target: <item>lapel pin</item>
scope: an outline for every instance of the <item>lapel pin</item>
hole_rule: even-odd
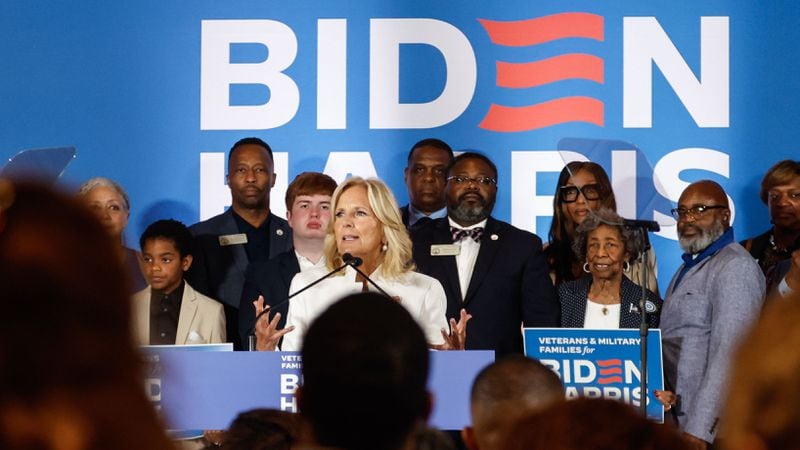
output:
[[[284,231],[282,229],[278,229],[277,228],[276,233],[278,236],[282,236],[284,235]]]
[[[497,241],[499,238],[500,237],[496,234],[492,234],[490,237],[491,240],[493,241]]]

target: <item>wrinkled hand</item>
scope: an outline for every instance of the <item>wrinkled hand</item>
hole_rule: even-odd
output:
[[[281,314],[277,312],[270,321],[268,313],[260,317],[255,325],[256,347],[256,351],[275,351],[280,340],[284,335],[294,330],[293,326],[287,327],[281,330],[276,329],[280,320]],[[253,302],[256,316],[262,313],[265,309],[269,309],[269,305],[264,305],[264,300],[263,296],[259,296],[257,300]]]
[[[789,271],[786,276],[786,281],[788,285],[792,290],[796,292],[800,291],[800,249],[793,251],[791,258],[791,263]]]
[[[673,392],[665,390],[664,391],[658,390],[654,390],[653,392],[658,401],[664,406],[665,411],[671,410],[676,404],[677,400],[677,396]]]
[[[435,345],[431,345],[431,348],[438,350],[464,350],[467,330],[467,323],[473,317],[464,310],[466,309],[461,309],[458,322],[451,318],[449,321],[450,331],[444,329],[440,330],[444,339],[444,344]]]

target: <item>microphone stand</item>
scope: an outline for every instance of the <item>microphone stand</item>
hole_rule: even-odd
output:
[[[623,226],[628,229],[634,230],[638,241],[640,242],[642,250],[639,255],[639,259],[642,263],[640,268],[641,280],[641,297],[639,303],[639,310],[641,319],[639,328],[640,336],[640,408],[643,417],[647,418],[647,388],[648,382],[647,378],[648,342],[649,324],[647,320],[647,294],[646,282],[648,274],[646,255],[647,251],[650,247],[646,233],[649,231],[659,231],[660,227],[656,221],[636,220],[623,219]]]
[[[351,256],[344,261],[344,264],[336,268],[325,275],[299,290],[291,294],[274,306],[275,308],[289,302],[289,300],[342,270],[349,266],[354,266],[362,264],[360,258],[353,257],[348,254],[345,255]],[[261,317],[269,312],[274,307],[267,307],[257,315],[248,335],[248,351],[255,351],[255,341],[256,343],[255,329],[256,325]],[[343,254],[343,260],[345,259]]]
[[[358,264],[353,264],[352,266],[355,271],[359,274],[361,275],[383,295],[391,299],[391,296],[379,286],[364,272],[358,268]]]

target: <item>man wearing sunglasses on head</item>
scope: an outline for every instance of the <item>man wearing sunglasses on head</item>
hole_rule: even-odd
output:
[[[471,316],[466,335],[466,349],[494,350],[498,357],[513,353],[522,354],[523,348],[520,327],[558,327],[560,322],[560,307],[555,290],[549,278],[540,238],[533,234],[491,217],[497,194],[497,168],[488,158],[480,153],[466,152],[456,157],[448,167],[445,190],[447,217],[434,220],[421,227],[412,229],[413,256],[419,271],[438,279],[444,288],[447,296],[447,318],[458,320],[462,307]]]
[[[736,243],[730,223],[731,214],[728,197],[720,185],[712,181],[704,180],[689,185],[680,197],[678,207],[671,211],[676,220],[680,246],[684,251],[682,264],[668,287],[661,315],[661,324],[666,385],[670,392],[657,394],[678,424],[690,448],[705,449],[715,440],[732,350],[736,348],[738,341],[758,316],[764,299],[765,287],[764,276],[756,262],[742,246]]]

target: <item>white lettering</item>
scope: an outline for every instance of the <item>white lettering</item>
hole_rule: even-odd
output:
[[[201,90],[200,121],[202,130],[261,130],[279,127],[290,121],[297,112],[300,100],[298,87],[294,81],[282,72],[292,64],[297,54],[297,40],[293,31],[285,24],[271,20],[203,20],[201,26]],[[230,86],[236,84],[256,84],[268,87],[270,95],[266,104],[230,106]],[[230,63],[230,45],[237,44],[261,44],[267,47],[268,53],[266,60],[256,63]]]
[[[332,177],[337,183],[341,183],[351,176],[372,177],[377,177],[377,173],[373,162],[369,152],[330,152],[326,165],[324,169],[324,173]]]
[[[652,80],[652,64],[657,66],[698,126],[703,127],[729,127],[729,17],[701,17],[700,58],[700,80],[698,80],[655,17],[624,17],[623,25],[623,126],[627,128],[652,128],[652,99],[653,95]]]
[[[460,30],[447,22],[431,19],[371,19],[370,26],[370,128],[376,129],[399,128],[431,128],[444,125],[456,119],[468,106],[473,96],[477,79],[477,67],[474,53],[470,42]],[[401,44],[425,44],[435,47],[444,57],[446,68],[446,83],[439,97],[427,103],[399,103],[399,50]]]
[[[317,129],[346,129],[347,69],[347,19],[319,19],[318,23],[317,54]]]

